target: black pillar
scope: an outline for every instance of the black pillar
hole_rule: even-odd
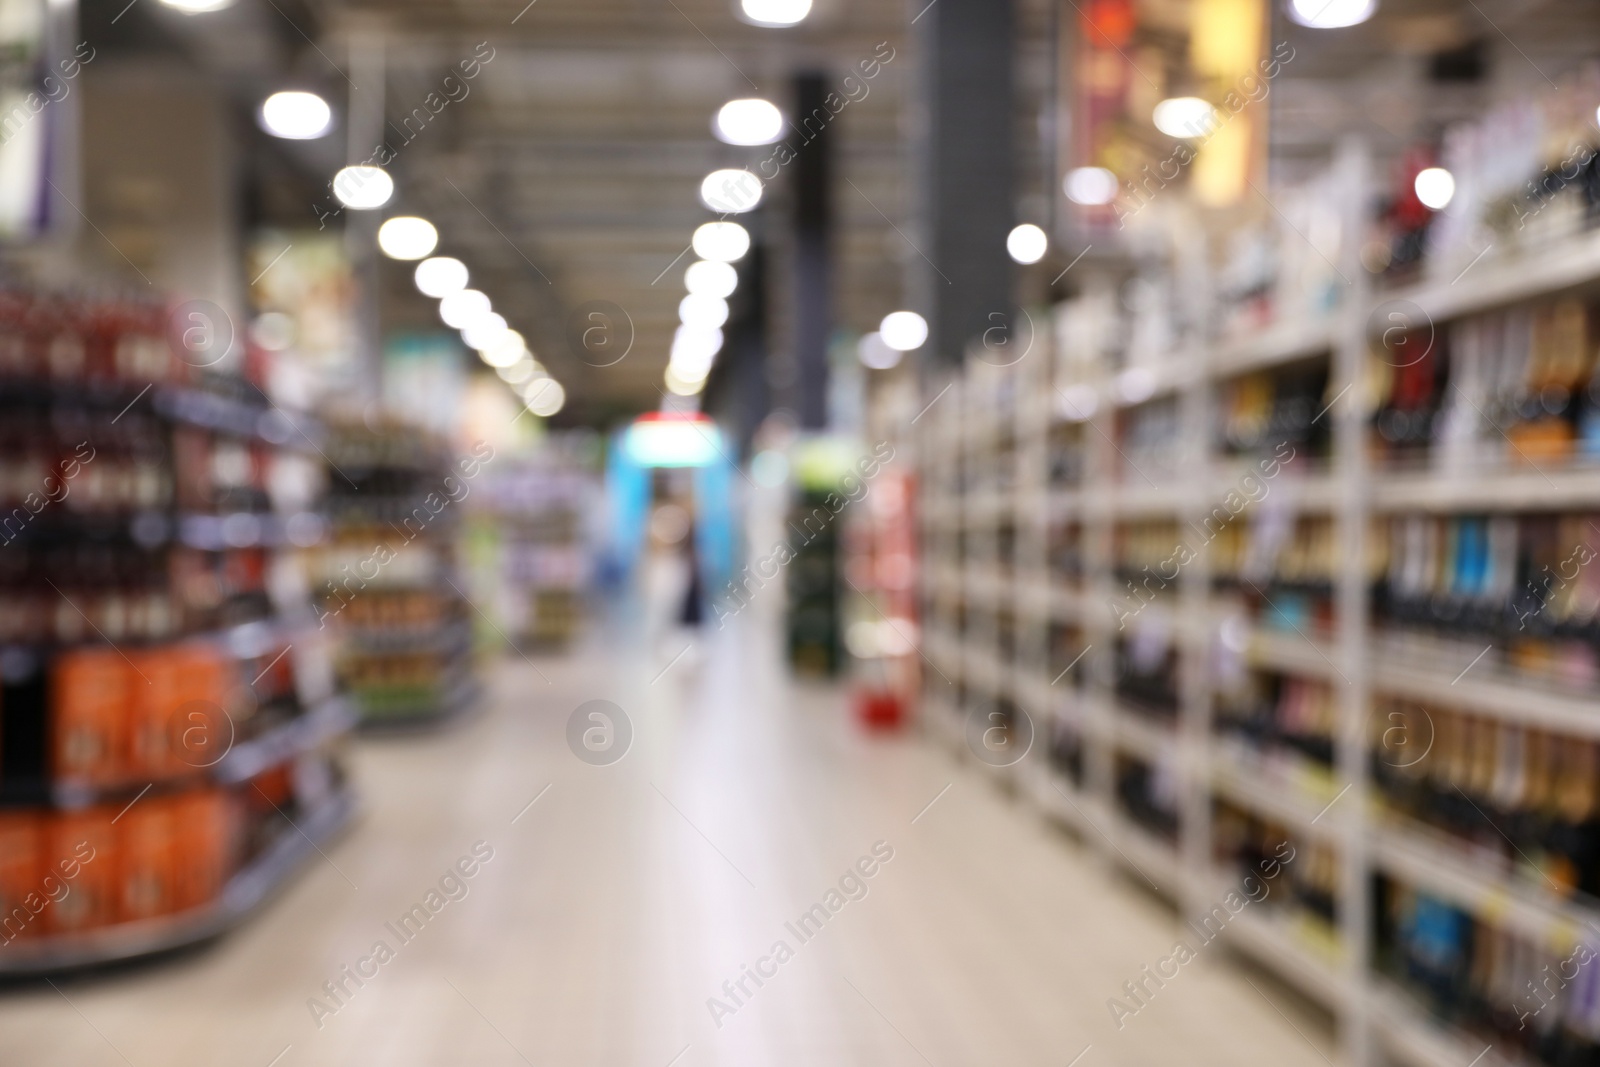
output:
[[[807,72],[795,78],[795,127],[810,137],[797,146],[797,156],[792,165],[793,225],[793,355],[797,377],[793,395],[800,426],[804,429],[824,429],[827,421],[828,365],[828,344],[833,325],[831,292],[830,201],[832,137],[831,115],[823,102],[829,92],[824,74]],[[822,115],[829,120],[808,128],[807,117]]]
[[[1014,220],[1014,135],[1013,78],[1015,35],[1012,0],[940,0],[923,11],[915,25],[922,64],[922,89],[929,111],[916,156],[921,255],[911,256],[913,308],[929,319],[930,336],[921,356],[929,372],[960,364],[967,343],[1001,320],[989,318],[996,313],[1011,319],[1013,267],[1004,244]]]

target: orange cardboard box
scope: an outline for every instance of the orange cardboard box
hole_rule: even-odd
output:
[[[219,897],[234,866],[237,818],[229,795],[219,789],[204,789],[183,794],[172,799],[176,841],[174,877],[175,910],[181,911],[211,903]]]
[[[51,696],[52,732],[51,758],[54,775],[59,780],[72,780],[100,786],[118,784],[124,775],[123,755],[130,694],[130,678],[137,680],[121,653],[113,649],[78,649],[61,655],[54,663]]]
[[[53,903],[45,910],[46,928],[53,933],[71,933],[95,928],[114,922],[116,917],[117,861],[114,845],[116,827],[112,824],[119,810],[114,807],[97,807],[79,811],[58,813],[48,819],[41,865],[68,885],[69,890],[61,900]]]
[[[40,930],[33,908],[40,907],[38,899],[42,899],[42,872],[39,857],[40,826],[38,817],[32,812],[0,812],[0,953],[10,941],[37,934]],[[25,903],[31,893],[38,895],[31,908]]]
[[[133,805],[119,818],[115,827],[115,851],[117,856],[116,921],[134,921],[156,917],[177,910],[174,879],[177,848],[172,801],[164,797],[146,797]]]
[[[223,709],[229,678],[229,666],[220,649],[208,643],[192,642],[151,650],[137,656],[139,668],[150,684],[133,686],[130,733],[130,773],[136,777],[158,780],[185,776],[217,762],[232,737]]]

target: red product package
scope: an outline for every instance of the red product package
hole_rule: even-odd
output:
[[[181,911],[211,903],[219,897],[234,866],[237,818],[232,802],[226,793],[217,789],[203,789],[182,794],[171,799],[173,823],[176,831],[173,876],[175,910]]]
[[[120,816],[115,826],[115,849],[117,857],[116,902],[117,921],[136,921],[171,913],[176,910],[175,873],[177,850],[174,804],[166,797],[148,797],[136,803]]]
[[[130,679],[135,680],[128,661],[115,649],[94,648],[70,651],[60,656],[53,666],[50,704],[52,728],[51,761],[55,779],[99,786],[119,784],[124,774],[123,755],[130,697]]]
[[[129,733],[129,766],[133,776],[156,780],[182,777],[217,763],[232,742],[232,728],[223,709],[229,686],[230,665],[219,648],[212,643],[195,641],[171,645],[139,654],[137,664],[148,685],[133,685]]]
[[[45,887],[39,861],[40,826],[38,815],[31,812],[0,812],[0,954],[8,942],[38,933],[41,928],[35,920],[44,907]]]
[[[116,807],[97,807],[80,811],[58,813],[49,819],[44,841],[43,866],[69,887],[64,896],[45,910],[47,929],[53,933],[73,933],[108,925],[116,920],[117,911],[118,859],[114,848]]]

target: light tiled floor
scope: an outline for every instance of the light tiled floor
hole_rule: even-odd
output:
[[[0,1063],[7,1067],[425,1067],[606,1064],[671,1067],[795,1065],[1063,1065],[1228,1067],[1322,1065],[1331,1039],[1278,985],[1245,975],[1212,945],[1119,1032],[1105,1003],[1178,936],[1173,915],[924,739],[864,739],[849,722],[840,689],[784,681],[772,626],[753,611],[670,666],[671,639],[655,654],[621,638],[598,638],[574,658],[499,661],[487,715],[444,735],[360,742],[355,766],[365,799],[365,818],[265,912],[221,943],[162,962],[0,991]],[[386,929],[481,839],[495,852],[467,887],[335,1014],[315,1022],[307,1001],[380,939],[397,944]],[[629,714],[636,734],[628,755],[610,767],[581,763],[565,745],[566,718],[581,701],[613,700]],[[786,928],[880,840],[894,851],[855,899],[804,944]],[[782,939],[794,954],[718,1027],[706,1002]]]

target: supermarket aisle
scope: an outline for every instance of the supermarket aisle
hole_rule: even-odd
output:
[[[491,713],[447,736],[364,742],[357,768],[368,811],[360,825],[255,922],[211,948],[159,963],[0,994],[0,1061],[30,1067],[301,1067],[305,1065],[602,1064],[689,1067],[713,1064],[1069,1064],[1098,1067],[1173,1062],[1227,1066],[1321,1064],[1329,1039],[1271,982],[1247,978],[1208,947],[1118,1032],[1105,1002],[1171,948],[1177,928],[1169,913],[1096,865],[1070,841],[997,793],[989,782],[921,740],[869,742],[853,732],[836,689],[787,685],[779,671],[772,628],[750,612],[722,634],[706,634],[704,654],[651,662],[614,634],[570,660],[505,660],[494,670]],[[564,741],[569,712],[591,698],[623,707],[635,733],[627,755],[607,767],[580,762]],[[803,939],[787,926],[836,889],[841,908]],[[321,989],[347,965],[377,973],[335,1004]],[[406,943],[392,931],[415,904],[440,908]],[[735,998],[722,989],[761,960],[765,984]],[[320,994],[329,1009],[317,1020],[307,1002]],[[385,962],[371,955],[380,939],[395,950]],[[712,1020],[712,996],[732,1012]]]

